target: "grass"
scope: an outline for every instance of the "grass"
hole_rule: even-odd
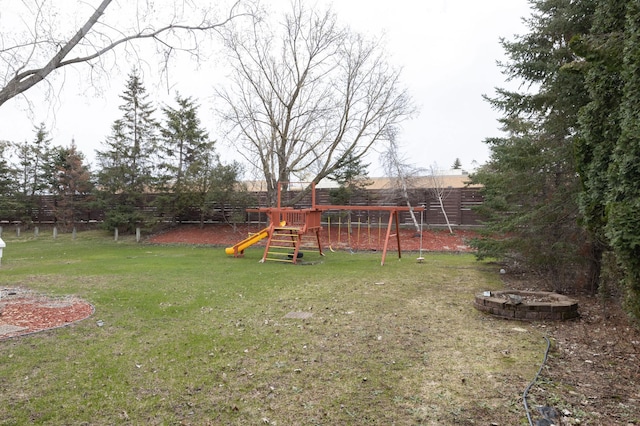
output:
[[[472,308],[474,293],[502,288],[494,266],[476,262],[472,255],[426,254],[424,263],[416,263],[414,254],[405,254],[400,262],[390,255],[382,268],[379,253],[327,253],[326,259],[307,257],[313,265],[260,264],[261,249],[248,249],[244,259],[228,258],[220,248],[149,245],[121,237],[118,243],[101,232],[82,232],[74,241],[66,234],[56,238],[3,236],[7,244],[0,269],[0,287],[26,287],[51,295],[77,295],[95,305],[95,316],[71,326],[0,342],[0,424],[200,424],[255,425],[418,424],[435,425],[483,423],[527,424],[519,396],[539,367],[545,343],[539,334],[527,325],[492,319]],[[305,319],[285,318],[289,312],[311,312],[313,317]]]

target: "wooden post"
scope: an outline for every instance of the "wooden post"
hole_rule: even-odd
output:
[[[140,236],[141,234],[140,229],[138,226],[136,229],[136,242],[139,242],[140,240]]]
[[[58,232],[57,227],[54,227],[53,230],[53,239],[56,239],[57,237]]]
[[[0,237],[0,264],[1,266],[1,261],[3,254],[3,250],[6,246],[6,244]],[[1,312],[1,308],[0,310]]]
[[[393,225],[395,222],[396,232],[396,237],[398,249],[398,258],[401,259],[400,235],[399,220],[398,211],[394,209],[390,211],[389,219],[384,245],[381,262],[381,266],[383,266],[386,258],[387,248],[388,248],[389,238],[392,236],[391,231]]]
[[[118,241],[118,229],[117,226],[114,230],[114,241]]]

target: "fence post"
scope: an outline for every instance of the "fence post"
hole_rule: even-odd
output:
[[[5,242],[0,237],[0,263],[1,265],[1,261],[3,254],[3,250],[6,246]]]
[[[140,229],[138,226],[136,229],[136,242],[139,242],[140,240]]]
[[[114,241],[118,241],[118,228],[116,227],[114,231]]]
[[[58,231],[56,226],[54,226],[53,231],[53,239],[57,239],[57,237]]]
[[[19,226],[16,229],[16,233],[17,237],[20,237],[20,234],[21,230]]]
[[[77,231],[75,225],[72,230],[72,239],[75,240],[76,238]]]

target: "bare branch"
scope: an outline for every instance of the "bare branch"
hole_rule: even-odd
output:
[[[389,128],[389,143],[387,149],[382,155],[385,171],[390,180],[391,187],[389,189],[393,195],[399,194],[409,208],[409,212],[417,232],[422,232],[421,227],[415,215],[412,207],[410,203],[409,190],[414,187],[415,180],[423,170],[411,164],[402,154],[396,140],[397,132],[396,128]]]
[[[437,163],[433,163],[429,168],[429,179],[431,183],[430,190],[434,197],[438,200],[439,206],[444,217],[449,231],[451,233],[453,233],[447,214],[444,207],[444,201],[449,195],[452,189],[444,187],[444,181],[442,177],[442,173],[439,169]]]
[[[53,35],[39,33],[39,26],[45,21],[43,5],[47,2],[36,3],[37,9],[34,15],[34,23],[29,35],[30,41],[21,41],[7,47],[3,39],[0,48],[0,61],[6,64],[11,73],[6,75],[3,86],[0,90],[0,106],[10,99],[23,93],[49,77],[52,72],[71,65],[85,63],[91,64],[97,59],[123,45],[131,45],[133,41],[152,40],[161,45],[170,53],[177,50],[196,52],[198,44],[196,33],[219,32],[219,29],[238,17],[253,15],[250,11],[244,12],[239,9],[241,0],[234,4],[225,18],[219,21],[211,21],[206,10],[198,22],[193,24],[177,22],[172,17],[168,24],[156,28],[145,22],[146,16],[137,16],[137,30],[131,31],[116,28],[101,20],[113,0],[103,0],[79,29],[67,40],[59,42]],[[43,66],[29,66],[36,61],[36,54],[40,48],[42,55],[46,54],[46,49],[54,49],[50,57]],[[69,54],[81,47],[87,52],[71,58]],[[97,28],[111,31],[116,37],[109,36],[106,32],[97,31]],[[193,44],[189,47],[180,46],[188,39]],[[23,51],[29,49],[28,53]]]
[[[243,147],[243,155],[263,170],[268,188],[277,188],[277,181],[289,181],[295,176],[302,180],[318,182],[333,172],[345,157],[362,158],[372,146],[385,142],[388,129],[412,115],[415,110],[407,93],[400,89],[399,71],[391,68],[384,59],[384,53],[379,42],[370,41],[339,26],[335,15],[330,11],[305,10],[301,0],[295,0],[291,12],[283,18],[279,33],[263,21],[254,21],[252,28],[229,28],[228,43],[229,55],[234,72],[232,88],[220,90],[219,94],[226,104],[226,109],[220,113],[229,126],[231,138]]]

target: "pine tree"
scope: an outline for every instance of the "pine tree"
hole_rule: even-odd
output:
[[[25,142],[16,146],[17,148],[20,171],[20,179],[19,184],[21,189],[22,195],[28,198],[32,198],[45,192],[48,187],[49,178],[47,164],[49,158],[51,142],[48,132],[43,122],[40,125],[34,128],[35,136],[32,142]]]
[[[198,116],[198,107],[190,97],[184,98],[177,94],[176,101],[178,108],[167,106],[162,109],[165,116],[165,122],[161,132],[162,137],[160,146],[160,150],[164,161],[162,165],[167,178],[173,185],[178,186],[187,169],[195,162],[210,142],[208,133],[201,126],[201,122]]]
[[[578,124],[578,110],[588,102],[583,72],[576,64],[576,57],[569,47],[572,38],[589,32],[593,12],[593,1],[542,0],[533,2],[534,14],[527,20],[531,32],[512,41],[502,41],[510,61],[502,65],[507,78],[522,81],[528,90],[521,92],[498,89],[497,96],[488,99],[493,107],[503,112],[502,125],[507,137],[486,139],[492,151],[490,161],[473,176],[473,181],[484,185],[485,202],[482,209],[487,218],[489,231],[505,237],[498,239],[484,239],[475,243],[480,257],[487,256],[503,257],[523,267],[531,268],[542,274],[557,288],[586,284],[587,267],[582,258],[586,236],[578,224],[577,194],[580,188],[573,157],[573,145]]]
[[[12,145],[6,142],[0,141],[0,217],[4,219],[10,219],[15,217],[17,206],[16,200],[17,190],[17,170],[12,165],[10,161],[9,151]]]
[[[34,128],[35,136],[32,142],[25,141],[24,143],[15,145],[18,159],[18,179],[19,191],[17,195],[18,208],[22,211],[21,220],[28,224],[32,221],[34,213],[36,211],[36,218],[40,216],[39,211],[41,206],[40,197],[49,191],[51,172],[51,140],[43,122],[40,125]]]
[[[59,148],[55,150],[53,163],[56,171],[53,177],[52,187],[53,191],[56,196],[56,204],[54,209],[56,220],[60,225],[65,226],[74,225],[90,202],[90,194],[93,188],[90,171],[84,163],[84,155],[77,148],[73,140],[71,146],[67,148]]]
[[[351,154],[347,154],[340,162],[338,166],[328,178],[338,183],[339,187],[331,190],[329,193],[332,204],[341,205],[346,205],[350,204],[353,197],[364,192],[364,189],[371,184],[368,175],[368,164],[363,163],[362,159]]]
[[[155,159],[158,125],[153,117],[155,110],[152,106],[138,72],[134,70],[129,76],[124,93],[120,97],[124,102],[119,108],[123,113],[123,117],[113,122],[112,133],[106,140],[106,149],[95,153],[100,167],[97,177],[99,192],[105,211],[105,227],[109,229],[119,228],[131,231],[145,220],[140,209],[145,194],[153,189]]]
[[[214,142],[209,141],[208,133],[201,127],[201,123],[198,117],[198,107],[191,98],[184,98],[177,94],[176,98],[177,108],[167,106],[162,109],[165,117],[161,133],[162,138],[159,147],[159,152],[162,159],[160,163],[160,187],[163,193],[157,200],[157,204],[163,213],[174,219],[179,216],[193,206],[192,196],[197,190],[197,183],[193,181],[198,177],[200,168],[208,163],[208,157],[215,157]]]

